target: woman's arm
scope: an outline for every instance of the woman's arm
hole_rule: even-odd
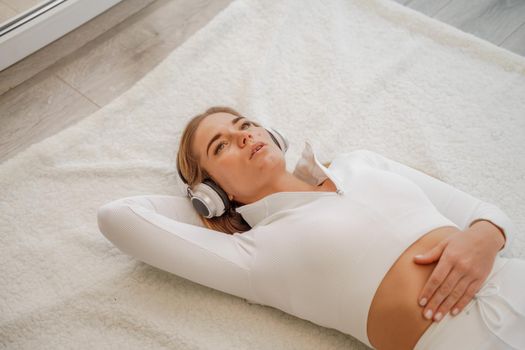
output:
[[[462,235],[453,235],[439,243],[431,249],[420,256],[414,257],[414,262],[420,264],[437,263],[418,297],[418,301],[424,308],[422,314],[428,319],[432,318],[436,321],[440,321],[449,311],[455,309],[459,312],[470,302],[490,273],[496,255],[504,243],[504,247],[500,254],[507,250],[513,238],[513,229],[511,221],[504,212],[494,205],[476,198],[458,189],[422,172],[368,150],[358,150],[358,155],[372,166],[399,174],[411,180],[419,186],[439,211],[458,226],[462,231]],[[502,238],[502,233],[507,238],[505,243]]]
[[[229,235],[200,226],[193,225],[185,222],[198,222],[190,202],[185,197],[161,195],[144,195],[118,199],[99,207],[97,215],[99,229],[107,239],[123,252],[141,261],[192,281],[242,298],[253,299],[249,274],[248,264],[253,246],[249,232],[242,234]]]
[[[352,151],[351,153],[356,153],[370,165],[381,169],[391,171],[401,175],[411,180],[420,187],[438,210],[442,214],[456,224],[461,230],[465,230],[479,220],[489,221],[498,228],[505,239],[505,244],[498,254],[506,254],[508,251],[514,237],[513,225],[510,219],[500,208],[493,204],[481,200],[450,185],[442,181],[413,168],[369,150],[363,150]]]

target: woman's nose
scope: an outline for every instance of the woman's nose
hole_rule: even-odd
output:
[[[252,137],[251,133],[249,131],[241,130],[240,133],[240,137],[238,137],[239,142],[239,146],[242,147],[247,145],[250,143],[249,141]]]

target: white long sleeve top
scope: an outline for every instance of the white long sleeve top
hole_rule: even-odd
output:
[[[142,261],[195,282],[245,299],[249,302],[271,306],[311,322],[349,334],[371,347],[366,331],[369,308],[376,290],[391,266],[408,247],[426,233],[438,227],[453,226],[463,230],[477,219],[489,220],[503,230],[507,242],[500,254],[506,252],[513,238],[512,221],[497,206],[480,200],[422,172],[368,150],[359,150],[339,154],[327,168],[319,162],[310,143],[306,141],[304,149],[294,171],[295,175],[308,183],[318,185],[328,177],[336,184],[337,192],[278,192],[236,209],[252,228],[247,232],[228,235],[211,230],[201,224],[186,197],[155,195],[127,197],[103,205],[97,213],[100,231],[118,248]]]

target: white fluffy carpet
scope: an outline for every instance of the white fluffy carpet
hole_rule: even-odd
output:
[[[0,301],[0,347],[12,349],[362,349],[368,348],[351,336],[293,317],[273,308],[248,304],[242,299],[212,289],[142,263],[118,250],[98,231],[96,211],[103,204],[121,197],[145,194],[183,195],[175,167],[175,155],[183,126],[194,115],[213,105],[229,105],[254,119],[283,131],[291,141],[286,167],[292,170],[306,138],[316,141],[323,162],[331,159],[337,152],[366,148],[426,171],[463,190],[499,206],[514,220],[517,231],[511,256],[525,258],[525,59],[389,0],[272,1],[256,0],[235,0],[140,81],[107,106],[78,123],[34,145],[0,165]]]

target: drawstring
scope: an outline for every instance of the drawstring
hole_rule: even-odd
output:
[[[473,297],[478,300],[477,305],[483,320],[489,329],[500,339],[508,345],[516,349],[523,349],[523,344],[525,344],[525,336],[523,330],[525,330],[525,314],[521,313],[513,306],[510,303],[506,298],[499,294],[500,288],[498,285],[493,282],[489,282]],[[519,315],[521,317],[517,317],[513,320],[504,320],[504,316],[509,317],[511,315],[502,315],[498,308],[497,301],[503,301],[512,312]],[[505,322],[512,327],[504,337],[508,339],[504,339],[501,334],[505,332],[503,326]],[[510,344],[509,341],[515,344]]]

